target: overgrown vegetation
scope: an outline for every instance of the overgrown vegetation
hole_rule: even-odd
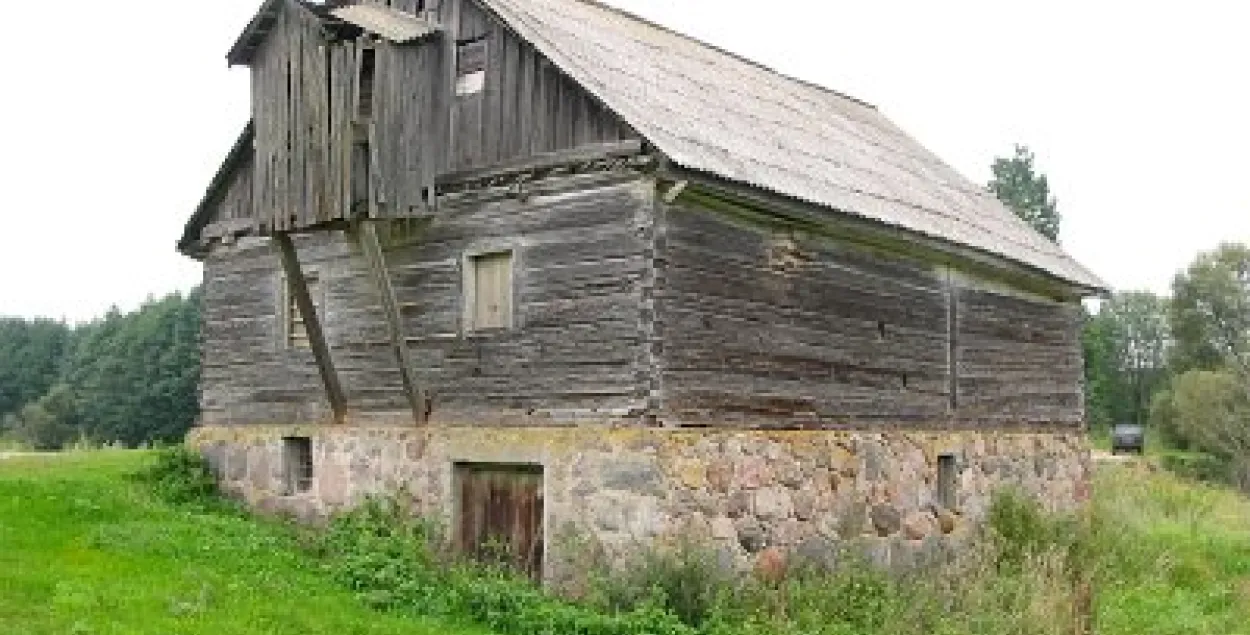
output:
[[[84,442],[97,445],[120,444],[131,447],[157,442],[180,442],[198,413],[200,292],[195,291],[188,295],[174,294],[148,302],[135,311],[124,314],[114,309],[97,321],[75,327],[59,322],[37,319],[0,318],[0,436],[34,449],[52,450]]]
[[[0,459],[0,614],[6,629],[24,633],[470,633],[484,628],[496,633],[707,635],[787,634],[1067,634],[1088,631],[1107,634],[1242,634],[1250,623],[1250,501],[1224,488],[1183,480],[1146,462],[1104,466],[1099,471],[1089,512],[1079,517],[1048,515],[1021,497],[1005,494],[992,505],[990,532],[979,548],[936,558],[934,568],[892,577],[846,551],[832,570],[792,567],[784,577],[715,576],[714,555],[693,545],[652,553],[625,565],[626,575],[594,575],[575,601],[557,598],[504,570],[462,562],[447,548],[440,527],[415,517],[399,499],[372,501],[321,529],[304,529],[213,509],[212,496],[201,480],[203,465],[184,452],[142,453],[109,451]]]
[[[135,480],[145,485],[159,499],[172,505],[192,506],[202,509],[220,509],[228,504],[220,494],[216,477],[206,459],[201,454],[181,445],[156,451],[153,462],[134,473]]]

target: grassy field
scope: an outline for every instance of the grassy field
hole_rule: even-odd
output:
[[[288,527],[227,514],[193,512],[159,503],[126,476],[150,458],[150,454],[106,451],[0,458],[0,633],[42,634],[245,633],[478,633],[473,627],[369,610],[350,591],[337,587],[320,563],[303,550]],[[1091,562],[1087,564],[1096,582],[1094,600],[1096,632],[1110,634],[1250,634],[1250,500],[1224,489],[1177,478],[1147,461],[1101,466],[1095,486]],[[988,601],[984,611],[1006,610]]]
[[[369,611],[350,592],[335,587],[299,549],[288,529],[222,514],[202,514],[174,509],[155,501],[124,477],[145,461],[147,454],[107,451],[46,457],[11,457],[0,460],[0,632],[19,634],[212,634],[255,633],[278,634],[431,634],[476,632],[458,627]]]

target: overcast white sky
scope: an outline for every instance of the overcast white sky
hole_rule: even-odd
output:
[[[869,101],[970,178],[984,183],[992,157],[1007,153],[1017,140],[1033,148],[1058,197],[1063,218],[1062,243],[1081,261],[1118,288],[1147,288],[1164,293],[1175,270],[1223,240],[1250,241],[1250,3],[1237,0],[1176,2],[955,0],[874,0],[870,2],[811,0],[611,0],[614,4],[794,75]],[[64,0],[60,3],[24,2],[5,5],[9,30],[0,41],[2,143],[0,150],[0,315],[40,315],[84,321],[114,305],[131,309],[150,296],[189,288],[200,280],[200,265],[175,253],[174,241],[247,117],[247,70],[226,68],[224,55],[261,0],[217,0],[206,2]]]

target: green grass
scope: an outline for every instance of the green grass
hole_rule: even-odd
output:
[[[1152,461],[1100,467],[1096,482],[1094,508],[1098,524],[1100,550],[1097,621],[1100,633],[1221,634],[1250,633],[1250,500],[1227,488],[1187,480],[1156,467]]]
[[[0,632],[30,634],[227,634],[238,633],[297,634],[398,634],[473,633],[472,629],[373,611],[361,605],[349,591],[336,587],[316,563],[300,550],[293,532],[283,526],[219,513],[202,513],[172,508],[155,500],[125,476],[151,459],[148,453],[105,451],[0,459]]]
[[[370,610],[359,594],[339,584],[288,525],[224,513],[195,512],[156,501],[144,487],[125,477],[152,461],[152,453],[97,451],[0,459],[0,633],[57,634],[275,633],[462,634],[482,631],[399,612]],[[1169,634],[1250,635],[1250,500],[1222,487],[1194,482],[1156,467],[1157,456],[1140,461],[1102,465],[1097,470],[1088,541],[1088,561],[1080,565],[1094,583],[1095,632],[1108,635]],[[922,626],[924,622],[955,625],[942,633],[1067,633],[1061,622],[1071,600],[1062,573],[1030,569],[1004,577],[992,567],[965,570],[958,602],[926,587],[944,581],[942,574],[880,597],[908,600],[899,606],[879,602],[881,611],[898,613],[889,629],[872,632],[939,632]],[[809,592],[811,603],[794,606],[815,611],[813,624],[826,623],[827,595],[845,607],[847,585],[820,581],[829,593]],[[766,620],[757,631],[738,621],[731,632],[769,632],[781,623]],[[486,591],[521,594],[510,587],[486,585]],[[936,619],[952,608],[965,612],[957,619]],[[1011,588],[1027,590],[1026,597],[1013,599]],[[462,580],[464,589],[480,583]]]

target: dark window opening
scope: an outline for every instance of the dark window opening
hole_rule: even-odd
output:
[[[508,567],[525,574],[536,581],[541,579],[544,554],[544,535],[543,472],[541,465],[520,465],[463,463],[454,466],[457,485],[455,538],[458,549],[481,562]]]
[[[371,48],[362,49],[361,55],[358,100],[358,117],[362,122],[371,118],[373,114],[373,103],[375,88],[376,50]]]
[[[484,38],[467,41],[462,41],[457,43],[455,95],[460,96],[467,96],[479,93],[484,89],[488,52],[488,43]]]
[[[877,334],[879,340],[885,340],[887,332],[887,327],[886,322],[882,321],[877,321]]]
[[[283,460],[286,494],[291,495],[309,492],[312,487],[314,473],[313,467],[312,443],[310,437],[287,437],[283,439],[284,453]]]
[[[954,454],[943,454],[938,456],[938,473],[936,498],[939,505],[948,510],[955,510],[957,503],[957,462]]]

